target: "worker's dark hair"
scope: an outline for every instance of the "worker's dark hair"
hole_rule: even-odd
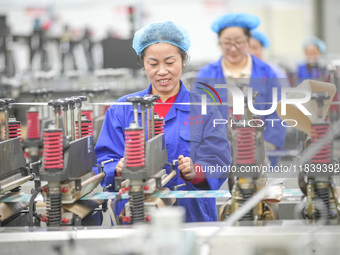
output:
[[[240,27],[243,29],[244,33],[248,38],[249,40],[251,38],[251,34],[250,29],[246,28],[244,28]],[[229,28],[227,27],[223,29],[222,29],[218,32],[218,36],[219,38],[221,34],[224,29]]]
[[[188,62],[189,60],[189,55],[185,51],[180,48],[176,46],[178,49],[178,51],[181,56],[183,63],[184,64]],[[144,64],[145,50],[148,48],[145,48],[141,53],[141,55],[139,56],[137,56],[138,65],[144,68]]]

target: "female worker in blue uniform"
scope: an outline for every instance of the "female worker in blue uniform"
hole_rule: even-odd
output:
[[[168,21],[163,23],[154,23],[136,32],[133,41],[133,47],[139,56],[146,74],[151,84],[144,90],[120,98],[117,102],[125,102],[128,97],[137,96],[144,96],[148,94],[157,94],[161,98],[156,102],[165,104],[155,104],[155,112],[164,117],[165,124],[164,131],[169,163],[178,158],[178,174],[165,185],[172,190],[177,186],[183,184],[178,190],[219,189],[226,178],[226,172],[211,173],[200,171],[207,166],[216,166],[225,167],[230,165],[230,151],[229,144],[226,138],[226,130],[222,127],[213,127],[213,120],[221,117],[218,111],[210,107],[206,115],[201,115],[200,108],[196,110],[190,104],[191,100],[199,101],[200,97],[187,89],[180,79],[190,44],[189,36],[184,29],[172,22]],[[111,163],[105,165],[106,176],[102,183],[103,187],[114,183],[115,176],[123,171],[125,141],[124,140],[124,131],[134,119],[133,108],[129,105],[112,105],[107,111],[101,132],[95,148],[98,162],[113,159]],[[215,199],[209,198],[190,199],[186,198],[177,200],[178,206],[183,206],[186,210],[186,222],[207,221],[217,221],[216,203]]]
[[[298,77],[298,85],[306,79],[314,79],[318,80],[321,79],[323,74],[325,70],[322,70],[323,66],[320,66],[320,59],[321,55],[326,53],[326,46],[324,42],[318,38],[314,37],[312,37],[305,41],[303,45],[304,52],[305,56],[305,62],[298,65],[297,75]]]
[[[269,109],[273,100],[273,95],[272,90],[274,87],[278,88],[278,101],[280,100],[281,90],[277,80],[277,76],[271,67],[261,60],[253,56],[249,52],[249,40],[251,36],[250,31],[256,28],[260,23],[259,18],[254,15],[243,13],[230,13],[217,18],[213,23],[211,27],[214,32],[218,34],[219,43],[222,53],[222,57],[217,60],[201,68],[198,73],[196,81],[206,82],[213,87],[217,84],[244,84],[250,87],[255,91],[260,92],[256,98],[254,104],[255,109],[262,110]],[[265,145],[266,150],[275,150],[284,146],[285,138],[285,128],[281,125],[281,121],[275,110],[272,114],[261,117],[263,121],[267,121],[264,133]],[[218,88],[216,89],[221,99],[222,103],[231,102],[231,97],[226,88]],[[224,119],[228,119],[229,113],[228,107],[224,105],[218,107]],[[200,85],[200,83],[195,82],[195,88]],[[271,164],[276,164],[276,160],[272,160]],[[268,103],[266,104],[256,104],[258,103]]]

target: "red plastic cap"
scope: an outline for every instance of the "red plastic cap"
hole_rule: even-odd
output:
[[[68,192],[68,187],[63,187],[62,189],[61,187],[61,192],[64,193]]]
[[[131,221],[131,217],[129,216],[122,216],[122,222],[125,223],[130,223]]]
[[[49,221],[48,220],[46,216],[47,215],[42,215],[40,219],[40,221],[45,222]]]
[[[70,220],[67,218],[62,218],[62,222],[65,224],[69,222]]]
[[[151,217],[150,215],[146,215],[145,220],[148,222],[150,222],[152,218]]]

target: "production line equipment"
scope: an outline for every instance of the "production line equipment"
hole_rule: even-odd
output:
[[[241,167],[254,167],[259,170],[265,163],[264,136],[263,137],[264,123],[259,116],[254,116],[248,108],[248,101],[247,84],[240,83],[236,85],[244,92],[244,115],[231,115],[232,126],[229,134],[231,142],[232,156],[232,166],[235,170],[228,173],[228,184],[231,197],[220,209],[219,216],[219,220],[224,220],[236,211],[254,195],[258,191],[266,185],[266,177],[259,171],[241,171]],[[246,222],[266,220],[273,220],[278,219],[278,213],[277,208],[272,204],[264,200],[259,203],[251,210],[246,213],[240,220]],[[254,101],[259,92],[253,92],[252,99]]]
[[[105,106],[101,105],[104,101],[105,102],[109,93],[109,89],[105,87],[92,87],[90,88],[84,88],[81,90],[82,94],[88,98],[88,103],[85,108],[82,109],[81,113],[86,116],[87,120],[92,122],[93,132],[92,136],[93,136],[94,141],[95,145],[100,134],[101,128],[105,117],[105,113],[107,109],[109,106]]]
[[[30,93],[33,97],[33,102],[41,105],[30,105],[26,113],[26,136],[22,143],[25,155],[29,162],[36,162],[40,160],[42,156],[43,150],[43,143],[42,136],[43,138],[42,130],[46,127],[53,121],[49,110],[45,111],[46,107],[43,106],[44,102],[51,97],[54,91],[46,89],[31,90]]]
[[[26,162],[22,148],[21,141],[21,123],[16,120],[14,116],[8,116],[10,107],[11,109],[11,104],[15,103],[14,99],[8,98],[0,99],[0,112],[3,112],[4,116],[4,140],[0,142],[0,195],[9,196],[20,191],[20,186],[25,183],[34,178],[34,177],[29,166]],[[24,213],[20,213],[28,207],[28,202],[18,202],[8,203],[0,202],[0,222],[1,226],[8,225],[22,226],[28,223]]]
[[[297,217],[301,219],[316,220],[322,220],[332,223],[338,223],[340,218],[340,213],[339,198],[333,176],[338,175],[337,170],[339,170],[339,162],[334,159],[333,144],[333,137],[332,133],[336,133],[339,125],[339,120],[331,128],[331,124],[327,116],[329,108],[337,89],[334,84],[311,80],[304,80],[297,88],[302,89],[311,93],[311,99],[308,103],[304,104],[306,109],[313,115],[307,116],[299,109],[292,105],[287,106],[287,117],[299,120],[296,128],[306,133],[309,138],[306,142],[304,150],[307,162],[298,163],[296,168],[300,171],[298,181],[299,187],[304,195],[301,202],[297,208]],[[299,93],[293,93],[289,95],[289,99],[299,98]],[[280,102],[278,105],[278,114],[281,109]]]
[[[127,101],[132,103],[134,114],[134,118],[129,127],[125,129],[125,138],[124,165],[120,176],[115,177],[115,188],[120,190],[120,194],[128,191],[130,200],[126,205],[126,214],[123,218],[115,216],[113,221],[118,223],[121,218],[123,222],[134,224],[145,222],[150,220],[149,215],[145,215],[145,208],[148,204],[148,196],[165,185],[168,181],[176,175],[175,167],[177,160],[173,160],[172,164],[168,163],[168,156],[166,146],[164,132],[164,119],[159,117],[154,111],[154,104],[160,96],[156,95],[147,95],[143,97],[137,96],[127,98]],[[153,210],[150,208],[158,205],[157,201],[151,201],[151,206],[147,209]],[[171,200],[163,201],[166,205],[170,205],[175,202]],[[139,124],[138,112],[140,108],[141,115],[141,127]],[[170,165],[170,170],[169,175],[166,172],[165,165]]]
[[[105,202],[101,200],[80,200],[80,198],[89,193],[98,186],[98,185],[105,176],[102,166],[96,165],[97,160],[93,147],[91,125],[81,113],[81,106],[86,97],[81,96],[69,98],[48,101],[48,105],[53,107],[55,115],[55,122],[47,128],[43,130],[43,158],[41,166],[37,173],[37,177],[35,183],[35,190],[30,201],[30,213],[31,225],[35,224],[40,224],[40,221],[45,221],[48,226],[73,225],[79,225],[83,224],[84,218],[98,212],[97,208]],[[39,214],[35,212],[34,199],[41,191],[46,207],[46,214]],[[76,124],[74,109],[78,107],[78,120]],[[92,169],[95,166],[99,168],[97,176]],[[70,134],[68,129],[69,110],[70,112]],[[63,120],[60,119],[60,113],[62,109]],[[36,220],[34,224],[32,218],[34,214]]]

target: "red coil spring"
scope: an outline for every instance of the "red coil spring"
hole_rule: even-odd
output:
[[[154,123],[155,131],[155,135],[157,135],[161,133],[164,133],[164,119],[162,118],[155,118],[154,121],[155,125]]]
[[[145,165],[145,159],[144,138],[144,134],[142,129],[137,128],[135,129],[126,129],[125,132],[125,153],[126,167],[141,167]]]
[[[44,133],[44,168],[47,169],[63,169],[63,135],[62,130],[45,130]]]
[[[86,116],[87,120],[89,120],[93,122],[93,111],[91,110],[84,110],[80,112],[82,113],[81,114]]]
[[[35,139],[40,138],[40,129],[39,112],[37,111],[33,111],[35,112],[28,112],[26,113],[27,125],[27,139]]]
[[[88,120],[82,120],[81,125],[81,133],[82,137],[88,136],[92,136],[93,133],[92,122]],[[79,125],[77,120],[76,125],[76,137],[79,138]]]
[[[16,119],[12,117],[10,117],[8,123],[8,133],[9,139],[20,138],[20,142],[21,140],[21,123],[20,121],[16,121]]]
[[[317,154],[312,157],[311,162],[311,163],[315,164],[318,163],[323,163],[327,164],[332,162],[331,151],[331,143],[327,142],[319,151]],[[311,131],[311,143],[313,143],[320,139],[324,137],[324,136],[329,130],[329,126],[328,122],[323,124],[312,124]]]
[[[253,127],[237,127],[236,129],[235,127],[236,133],[236,164],[241,165],[251,164],[255,164],[256,163],[255,144],[255,128]]]

